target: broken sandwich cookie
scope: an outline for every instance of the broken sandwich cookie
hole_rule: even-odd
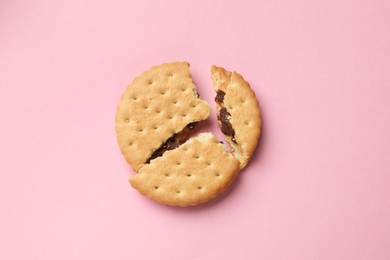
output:
[[[120,149],[126,160],[137,174],[129,178],[130,184],[143,195],[160,203],[173,206],[191,206],[206,202],[224,191],[232,182],[238,171],[246,165],[252,155],[260,134],[261,120],[257,101],[252,90],[243,78],[237,74],[228,72],[221,68],[212,66],[212,77],[217,94],[216,101],[218,109],[218,118],[221,125],[221,129],[228,141],[232,153],[228,152],[223,144],[217,140],[215,136],[209,133],[202,133],[188,140],[188,133],[195,128],[197,122],[207,119],[210,114],[210,106],[200,98],[192,81],[188,62],[173,62],[153,67],[136,78],[127,88],[122,96],[116,113],[115,122],[117,137]],[[233,105],[244,113],[240,117],[233,107]]]

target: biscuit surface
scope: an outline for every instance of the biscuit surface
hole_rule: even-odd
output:
[[[241,75],[235,72],[230,72],[221,67],[212,66],[211,70],[211,74],[215,90],[216,91],[220,90],[224,92],[223,102],[217,102],[217,107],[218,113],[224,107],[230,115],[229,120],[235,132],[235,135],[233,141],[231,136],[225,136],[234,155],[240,162],[240,168],[244,168],[252,156],[257,144],[260,134],[262,122],[261,119],[261,115],[258,102],[254,93],[250,86]]]
[[[142,167],[136,175],[132,176],[129,180],[132,186],[145,196],[160,203],[175,206],[193,206],[207,201],[216,196],[223,191],[230,185],[239,169],[239,161],[226,151],[224,146],[211,134],[199,134],[198,136],[190,139],[185,143],[176,149],[165,152],[162,157],[158,157]]]
[[[122,96],[118,106],[115,121],[117,139],[122,153],[128,162],[136,172],[159,147],[174,134],[182,131],[188,124],[206,119],[210,113],[210,107],[206,102],[198,98],[195,87],[192,81],[188,62],[174,62],[153,67],[136,78],[127,88]]]

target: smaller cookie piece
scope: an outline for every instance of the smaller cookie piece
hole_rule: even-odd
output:
[[[244,168],[252,156],[257,144],[260,134],[262,124],[260,111],[258,102],[253,91],[241,75],[235,72],[230,72],[221,67],[211,66],[211,75],[216,93],[216,98],[218,119],[222,130],[233,154],[240,162],[240,169]]]
[[[223,191],[230,185],[239,169],[239,163],[212,134],[207,133],[203,133],[190,139],[176,149],[167,151],[161,156],[140,168],[139,173],[131,177],[129,181],[132,186],[145,196],[160,203],[169,205],[182,207],[191,206],[206,202],[219,194]]]

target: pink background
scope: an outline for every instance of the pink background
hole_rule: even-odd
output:
[[[327,259],[390,259],[390,1],[303,1],[190,1],[96,1],[0,0],[0,259]],[[184,209],[162,206],[141,196],[129,186],[127,179],[132,173],[119,151],[114,130],[114,114],[121,94],[134,77],[151,66],[165,62],[188,60],[200,93],[214,108],[214,95],[208,70],[213,63],[243,74],[253,87],[260,101],[264,119],[263,135],[252,162],[241,174],[231,189],[220,198],[203,206]],[[219,133],[214,114],[201,130]]]

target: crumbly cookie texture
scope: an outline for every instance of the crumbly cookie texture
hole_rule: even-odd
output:
[[[261,130],[262,122],[258,101],[253,91],[247,81],[239,74],[235,72],[230,72],[221,67],[211,66],[211,76],[216,94],[217,112],[222,131],[223,131],[228,142],[232,153],[240,162],[240,169],[244,168],[252,156],[257,145]]]
[[[188,62],[174,62],[153,67],[136,78],[127,88],[122,96],[116,112],[115,122],[117,137],[121,152],[134,171],[138,172],[140,168],[162,144],[175,134],[182,132],[185,127],[191,123],[207,119],[210,113],[210,109],[209,105],[198,97],[196,90],[191,78]]]
[[[157,158],[140,168],[138,173],[130,178],[129,183],[143,195],[151,199],[163,204],[182,207],[191,206],[206,202],[219,194],[227,188],[231,183],[239,170],[240,164],[238,160],[226,151],[225,147],[212,134],[206,133],[202,133],[197,136],[192,138],[174,150],[166,151],[162,156]]]

